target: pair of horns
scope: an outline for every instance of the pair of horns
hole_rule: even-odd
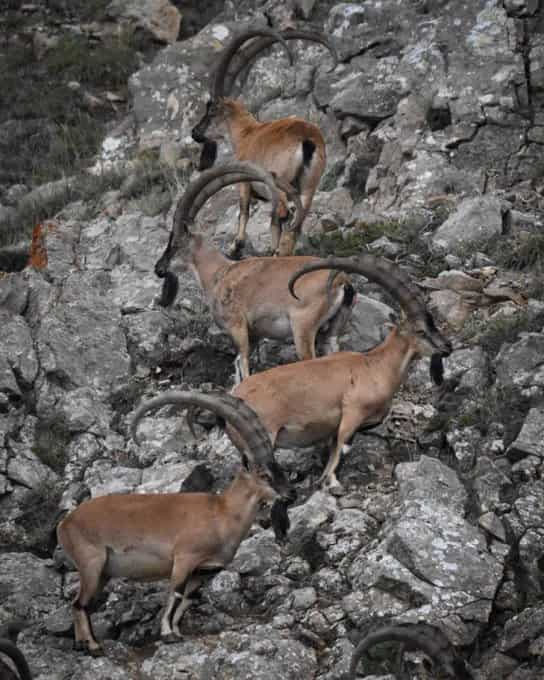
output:
[[[474,676],[465,662],[459,658],[450,642],[442,631],[435,626],[423,623],[389,625],[369,634],[358,644],[352,656],[348,678],[355,678],[357,667],[364,653],[375,645],[385,642],[401,642],[410,650],[423,650],[443,672],[446,676],[455,680],[473,680]]]
[[[178,203],[173,217],[173,233],[177,238],[188,231],[188,225],[193,222],[197,214],[207,200],[213,195],[226,186],[241,182],[261,182],[267,186],[270,192],[273,212],[277,210],[280,200],[280,190],[295,204],[296,212],[295,220],[287,229],[296,231],[301,225],[304,215],[299,195],[291,185],[281,180],[263,168],[249,161],[233,161],[204,171],[195,181],[191,183]]]
[[[149,412],[169,404],[197,407],[211,411],[229,423],[238,433],[246,446],[242,452],[258,468],[275,472],[277,468],[273,456],[271,443],[267,433],[255,412],[241,399],[220,391],[198,392],[200,391],[169,391],[142,404],[137,410],[134,416],[130,427],[132,438],[139,445],[140,441],[137,431],[138,424],[142,417]]]
[[[318,43],[323,45],[332,53],[335,68],[338,62],[338,58],[335,50],[324,35],[318,32],[289,29],[280,32],[269,28],[264,28],[247,31],[235,37],[225,49],[216,68],[211,87],[211,98],[216,99],[230,95],[237,77],[246,66],[262,52],[278,41],[285,50],[292,65],[294,57],[287,44],[287,40],[300,39]],[[242,50],[242,46],[250,40],[253,41]],[[232,63],[236,55],[236,62]],[[232,70],[228,70],[232,64]]]

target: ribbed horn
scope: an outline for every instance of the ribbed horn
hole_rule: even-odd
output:
[[[211,87],[211,98],[215,100],[228,94],[229,92],[225,90],[225,85],[226,75],[230,64],[235,54],[244,43],[253,38],[266,37],[272,41],[281,43],[288,55],[290,64],[293,64],[293,55],[290,50],[284,37],[278,32],[269,28],[261,28],[247,31],[235,37],[230,44],[226,47],[216,68]]]
[[[384,627],[365,636],[353,653],[350,665],[349,678],[354,678],[357,667],[364,653],[373,646],[385,642],[395,641],[404,643],[411,650],[422,650],[450,677],[456,680],[473,680],[473,675],[464,662],[457,656],[453,647],[444,634],[439,628],[426,624],[402,624]]]
[[[255,412],[242,400],[223,392],[215,391],[206,392],[190,391],[169,391],[144,403],[136,410],[130,426],[131,436],[136,443],[140,444],[137,429],[139,421],[148,412],[169,404],[188,406],[194,406],[214,412],[231,425],[238,433],[244,442],[246,447],[245,451],[252,463],[260,468],[275,472],[277,466],[274,460],[271,443],[267,433]]]
[[[11,659],[17,670],[21,680],[32,680],[29,667],[23,654],[14,643],[9,640],[4,638],[0,638],[0,653],[4,654]]]
[[[188,225],[192,223],[198,212],[207,200],[214,194],[227,185],[242,182],[263,182],[269,189],[271,194],[272,210],[276,212],[279,202],[279,192],[273,175],[261,167],[248,161],[235,161],[209,169],[202,173],[197,180],[191,183],[177,204],[173,219],[173,234],[177,239],[188,232]]]
[[[226,83],[224,89],[225,93],[229,95],[232,91],[235,82],[240,73],[262,52],[269,48],[276,40],[269,37],[264,37],[255,40],[249,45],[243,48],[238,54],[233,67],[226,75]],[[318,32],[292,29],[287,29],[280,32],[284,40],[291,40],[300,39],[318,43],[326,47],[330,52],[333,58],[333,65],[331,71],[335,69],[338,63],[338,56],[336,51],[328,39],[324,34]]]
[[[367,254],[350,258],[331,258],[306,265],[297,272],[291,276],[288,284],[290,293],[296,298],[293,286],[300,277],[310,272],[325,269],[332,269],[361,274],[370,280],[379,284],[398,300],[405,312],[409,320],[422,319],[428,320],[429,313],[420,298],[419,293],[410,279],[397,265],[383,258]]]

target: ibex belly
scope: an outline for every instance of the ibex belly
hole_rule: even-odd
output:
[[[339,411],[337,417],[334,412],[330,412],[324,415],[323,419],[318,422],[307,422],[303,423],[291,422],[285,424],[279,432],[276,441],[276,445],[280,447],[303,447],[310,446],[326,439],[336,434],[340,420],[340,416]]]
[[[144,548],[137,546],[131,546],[122,551],[108,548],[108,555],[105,569],[105,573],[109,576],[114,577],[125,577],[140,580],[151,580],[169,577],[171,573],[173,564],[170,554],[165,551]]]
[[[262,311],[252,319],[250,321],[252,334],[261,337],[276,339],[286,339],[292,336],[291,324],[288,316],[280,310],[267,309]]]

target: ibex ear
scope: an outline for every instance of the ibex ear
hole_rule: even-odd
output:
[[[382,342],[390,333],[398,328],[399,323],[397,319],[394,314],[390,314],[388,319],[382,323],[381,330],[381,337]]]

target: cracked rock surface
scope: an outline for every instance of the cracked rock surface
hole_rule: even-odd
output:
[[[192,3],[111,3],[110,15],[154,33],[162,47],[128,79],[131,113],[104,141],[99,162],[117,163],[125,175],[121,189],[110,187],[94,201],[73,201],[46,224],[41,238],[42,256],[20,271],[0,272],[0,626],[17,615],[27,620],[18,642],[36,679],[189,680],[299,679],[343,680],[356,643],[379,623],[424,622],[438,627],[480,680],[536,680],[541,677],[544,652],[543,568],[544,562],[544,303],[544,189],[542,155],[544,120],[544,6],[535,0],[296,2],[246,0],[220,3],[204,27],[178,40],[179,19],[198,23]],[[235,352],[230,339],[213,322],[207,303],[190,271],[180,274],[180,293],[171,309],[157,306],[161,285],[152,270],[168,239],[175,202],[196,172],[200,148],[189,136],[207,101],[210,67],[237,30],[268,25],[308,27],[307,20],[334,40],[341,63],[332,71],[330,57],[320,46],[294,44],[295,69],[276,45],[245,76],[242,94],[260,119],[298,114],[320,125],[327,142],[328,163],[296,252],[353,255],[367,248],[397,261],[418,283],[438,324],[453,342],[442,389],[431,385],[428,359],[414,363],[385,423],[356,437],[338,472],[345,494],[337,498],[316,486],[325,461],[321,447],[277,451],[277,460],[298,490],[287,543],[278,546],[264,512],[226,569],[209,580],[182,621],[183,640],[169,646],[159,641],[159,620],[168,584],[110,581],[92,617],[96,635],[104,641],[106,656],[95,660],[73,650],[70,602],[77,590],[77,574],[59,570],[53,531],[60,514],[88,498],[113,493],[178,493],[203,477],[214,492],[224,488],[240,466],[239,455],[212,418],[199,417],[194,441],[180,412],[166,407],[142,419],[140,448],[130,439],[129,424],[139,402],[170,388],[231,387]],[[341,346],[362,352],[381,341],[399,306],[376,285],[353,278],[358,295]],[[223,249],[234,235],[239,195],[231,187],[212,198],[201,210],[196,227]],[[421,653],[397,654],[383,647],[360,665],[360,677],[428,679]],[[293,344],[265,340],[251,354],[253,372],[297,359]],[[269,205],[252,207],[246,253],[261,254],[269,245]],[[22,190],[0,183],[0,216]],[[142,177],[142,157],[154,160],[153,174]],[[230,157],[229,147],[220,144],[219,160]]]

